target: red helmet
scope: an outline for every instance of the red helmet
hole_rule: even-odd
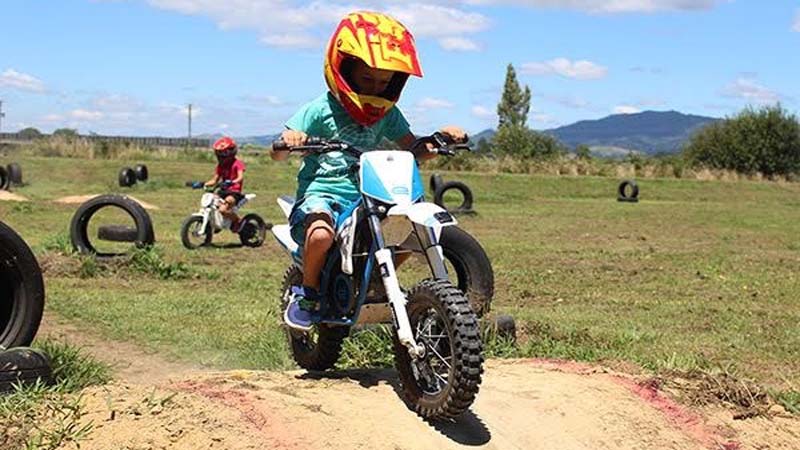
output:
[[[229,137],[225,136],[215,141],[213,145],[213,149],[215,153],[218,158],[227,158],[236,155],[237,151],[237,145],[235,141]]]

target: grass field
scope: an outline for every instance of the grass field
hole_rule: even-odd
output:
[[[495,352],[518,356],[541,356],[630,362],[651,370],[723,370],[751,379],[800,404],[800,221],[800,183],[698,181],[671,179],[641,179],[639,204],[616,202],[616,178],[486,174],[445,172],[444,179],[465,181],[475,193],[476,216],[462,216],[460,225],[479,239],[493,261],[496,283],[494,311],[515,316],[521,336],[519,347]],[[292,366],[279,325],[278,289],[289,260],[270,237],[261,249],[218,248],[187,251],[181,246],[178,231],[184,217],[198,208],[199,192],[183,187],[183,181],[209,178],[214,164],[204,161],[147,160],[151,181],[131,188],[116,187],[117,171],[140,161],[15,157],[13,152],[0,162],[20,162],[27,185],[13,191],[32,200],[26,203],[0,202],[0,216],[33,246],[45,271],[49,311],[114,338],[136,341],[172,356],[221,367],[284,368]],[[88,258],[62,255],[56,250],[65,246],[69,221],[77,206],[52,202],[61,196],[124,192],[160,208],[152,211],[158,247],[143,266],[117,265],[105,267]],[[247,208],[277,224],[283,218],[274,200],[277,195],[294,192],[297,165],[249,158],[245,189],[259,195]],[[216,241],[233,244],[237,237],[225,232]]]

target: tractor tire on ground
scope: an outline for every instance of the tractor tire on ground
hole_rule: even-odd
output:
[[[138,236],[138,229],[129,226],[119,225],[106,225],[98,227],[97,235],[98,239],[115,242],[135,242]]]
[[[471,212],[473,207],[473,194],[469,187],[464,183],[456,181],[444,182],[435,192],[434,197],[434,203],[452,212]],[[456,208],[451,209],[446,206],[443,201],[445,193],[450,190],[456,190],[460,192],[463,198],[462,203]]]
[[[10,184],[10,179],[9,175],[7,171],[4,167],[0,166],[0,190],[6,190],[9,188]]]
[[[17,162],[13,162],[8,164],[6,168],[10,184],[19,185],[23,184],[22,171],[21,167]]]
[[[0,393],[9,392],[13,392],[15,384],[32,384],[39,380],[45,384],[49,384],[53,381],[51,364],[49,359],[45,354],[38,350],[26,347],[20,347],[0,352]]]
[[[126,196],[109,194],[95,197],[82,204],[73,216],[70,227],[70,237],[74,250],[82,254],[94,254],[102,257],[123,255],[125,253],[101,253],[97,251],[88,238],[88,227],[90,220],[95,213],[105,207],[118,207],[128,213],[135,223],[137,234],[134,243],[136,247],[145,247],[151,245],[155,242],[155,237],[151,218],[144,208],[134,200]]]
[[[638,202],[638,198],[639,190],[637,183],[633,180],[625,180],[620,183],[618,190],[618,196],[617,200],[621,202]],[[630,187],[630,193],[628,193],[628,187]]]
[[[434,420],[455,418],[467,410],[474,401],[481,382],[483,358],[478,320],[472,312],[464,295],[447,280],[424,280],[409,291],[407,308],[410,323],[417,344],[425,346],[425,357],[414,361],[405,346],[400,343],[395,332],[394,343],[395,361],[402,387],[401,394],[409,407],[423,418]]]
[[[502,314],[491,317],[484,317],[481,324],[485,334],[507,340],[511,342],[516,342],[516,325],[513,316]]]
[[[147,181],[149,176],[147,166],[143,164],[139,164],[134,167],[134,170],[137,181]]]
[[[463,229],[453,226],[443,227],[440,241],[445,259],[452,267],[455,272],[455,279],[450,279],[467,297],[473,310],[478,317],[482,317],[490,311],[494,292],[494,275],[490,259],[478,241]]]
[[[349,327],[317,324],[308,332],[301,332],[285,327],[290,349],[294,360],[301,367],[310,371],[324,371],[333,367],[339,358],[344,340],[349,334]],[[291,285],[302,285],[302,272],[298,267],[293,265],[285,273],[281,294],[281,313],[288,307]]]
[[[121,169],[118,176],[118,180],[119,186],[124,187],[128,187],[133,186],[136,182],[136,174],[133,169],[128,167],[124,167],[126,168]]]
[[[18,346],[25,346],[31,343],[37,332],[41,321],[45,300],[45,289],[40,266],[25,241],[11,228],[0,221],[0,350]]]

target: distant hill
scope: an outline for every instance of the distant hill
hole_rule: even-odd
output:
[[[556,138],[565,145],[573,149],[582,143],[589,146],[595,154],[605,156],[623,156],[632,151],[649,154],[678,152],[695,130],[720,119],[695,115],[684,114],[676,111],[647,111],[639,113],[611,115],[601,119],[580,121],[573,124],[542,131]],[[490,141],[497,132],[491,128],[470,136],[471,145],[477,145],[481,138]]]
[[[240,136],[233,136],[234,140],[240,145],[244,145],[249,144],[261,146],[267,146],[271,145],[273,141],[279,137],[278,133],[273,135]],[[202,138],[210,139],[212,143],[224,135],[220,133],[215,133],[213,134],[202,134],[195,137]]]
[[[544,131],[560,140],[564,144],[572,148],[582,144],[592,147],[613,147],[640,151],[648,154],[677,152],[696,130],[719,119],[695,115],[684,114],[676,111],[646,111],[641,113],[612,115],[601,119],[580,121],[570,125]]]
[[[648,154],[678,152],[695,130],[720,119],[695,115],[685,114],[675,111],[647,111],[639,113],[611,115],[601,119],[580,121],[573,124],[542,131],[554,137],[572,149],[581,144],[588,145],[597,155],[626,155],[630,150]],[[236,136],[236,140],[240,145],[251,144],[268,147],[279,134],[274,135]],[[474,146],[482,139],[489,141],[495,136],[496,130],[486,129],[470,136],[470,143]],[[196,137],[208,138],[214,141],[223,134],[204,134]]]

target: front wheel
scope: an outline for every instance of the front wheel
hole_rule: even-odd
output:
[[[193,215],[188,217],[183,223],[181,227],[181,239],[184,246],[188,249],[196,249],[202,246],[211,244],[213,234],[210,229],[210,223],[207,223],[205,229],[201,229],[203,221],[203,217]]]
[[[408,315],[416,343],[425,347],[425,357],[416,359],[409,355],[408,350],[395,336],[395,361],[402,385],[402,395],[411,408],[423,418],[436,419],[454,418],[468,409],[474,401],[481,382],[483,355],[477,318],[464,295],[447,280],[425,280],[413,287],[408,294]]]

